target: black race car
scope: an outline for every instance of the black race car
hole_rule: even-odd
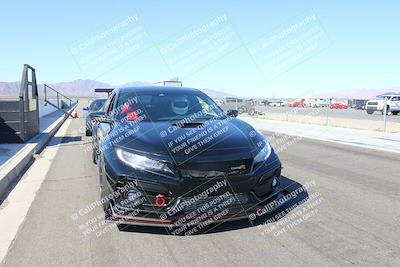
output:
[[[181,227],[189,225],[203,226],[212,223],[247,218],[248,214],[257,210],[279,195],[281,191],[280,182],[281,162],[264,136],[248,124],[236,118],[237,111],[229,110],[226,115],[210,97],[196,89],[177,87],[134,87],[114,89],[104,106],[104,112],[96,115],[98,122],[94,129],[93,148],[93,159],[98,165],[102,199],[107,221],[122,224]]]
[[[86,136],[90,136],[92,135],[92,131],[94,120],[98,112],[100,111],[100,115],[105,113],[100,110],[103,108],[106,99],[96,99],[92,101],[88,107],[84,108],[85,111],[87,111],[86,118]]]

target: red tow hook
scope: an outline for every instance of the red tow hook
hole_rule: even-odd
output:
[[[159,207],[160,208],[164,207],[165,205],[165,201],[166,203],[164,195],[160,194],[158,196],[157,194],[155,201],[155,205]]]

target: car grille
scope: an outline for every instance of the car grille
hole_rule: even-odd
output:
[[[185,178],[210,178],[222,176],[227,176],[242,175],[248,173],[250,170],[254,159],[242,159],[244,160],[224,161],[215,162],[197,163],[188,163],[178,164],[177,168],[181,176]]]
[[[368,105],[378,105],[378,103],[376,102],[368,102]]]

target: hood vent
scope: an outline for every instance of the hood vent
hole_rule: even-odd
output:
[[[193,122],[189,123],[176,123],[172,125],[175,126],[178,128],[201,128],[203,127],[203,123],[198,123]]]

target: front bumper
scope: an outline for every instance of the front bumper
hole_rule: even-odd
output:
[[[141,201],[137,205],[127,204],[126,194],[122,194],[117,198],[109,200],[106,212],[106,221],[110,223],[164,227],[176,227],[212,224],[249,218],[248,215],[255,212],[269,202],[281,197],[281,190],[279,182],[281,170],[281,163],[274,152],[270,163],[246,175],[240,175],[229,177],[217,177],[210,179],[182,179],[174,181],[170,179],[159,179],[155,182],[147,179],[140,179],[129,176],[118,175],[112,167],[108,166],[106,173],[108,182],[107,186],[109,194],[115,192],[115,182],[119,183],[119,188],[130,182],[135,181],[135,189],[143,193]],[[164,197],[165,205],[159,207],[154,203],[160,194]],[[278,182],[274,187],[273,183],[274,178]]]
[[[369,111],[382,111],[383,109],[383,107],[379,106],[366,106],[366,110]]]

